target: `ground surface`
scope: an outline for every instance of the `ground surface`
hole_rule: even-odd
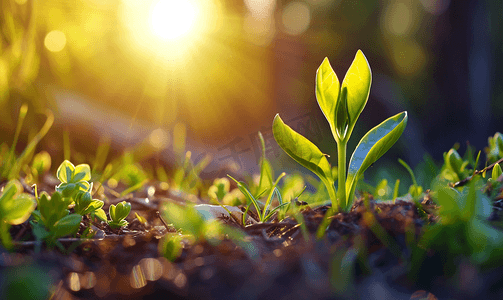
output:
[[[53,284],[54,299],[141,299],[159,297],[166,299],[425,299],[503,299],[502,268],[482,273],[467,262],[461,260],[458,272],[450,277],[445,277],[439,259],[449,253],[429,253],[416,277],[408,278],[408,267],[405,262],[410,255],[407,244],[416,240],[426,222],[435,222],[432,212],[437,208],[427,199],[421,204],[427,215],[420,216],[413,202],[379,203],[371,200],[368,208],[362,200],[357,201],[349,213],[336,214],[327,230],[325,239],[316,242],[315,233],[328,207],[303,207],[303,215],[309,235],[303,234],[301,226],[291,218],[264,224],[256,224],[243,227],[230,219],[220,220],[230,226],[241,227],[260,255],[254,259],[232,242],[225,240],[217,245],[201,242],[191,245],[187,243],[180,257],[172,263],[159,255],[158,244],[161,237],[173,228],[164,226],[156,213],[165,202],[183,203],[185,196],[161,189],[157,183],[151,183],[146,187],[155,187],[155,193],[148,195],[146,189],[121,198],[118,194],[120,187],[115,190],[105,187],[103,195],[106,199],[104,208],[107,212],[109,205],[125,200],[132,204],[132,210],[128,218],[129,226],[122,230],[112,230],[105,224],[96,224],[97,235],[93,239],[83,242],[75,238],[60,239],[69,254],[64,254],[60,250],[37,246],[27,223],[12,227],[11,232],[18,248],[12,253],[0,253],[0,274],[4,279],[29,265],[42,274],[46,283]],[[53,191],[54,182],[48,179],[38,190]],[[145,226],[134,218],[136,212],[145,217],[148,222]],[[84,219],[80,228],[85,228],[89,221]],[[26,192],[32,192],[31,187],[25,186]]]

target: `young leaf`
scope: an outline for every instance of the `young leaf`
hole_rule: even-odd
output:
[[[53,236],[56,238],[62,237],[68,235],[75,233],[78,229],[81,219],[82,221],[82,216],[77,214],[71,214],[62,218],[54,225],[54,229],[52,232]]]
[[[258,135],[260,140],[262,151],[262,155],[260,159],[260,179],[259,183],[258,192],[260,192],[265,189],[270,189],[273,183],[273,171],[269,161],[266,157],[265,152],[265,141],[260,131],[259,131]]]
[[[61,182],[66,183],[71,182],[72,176],[75,169],[74,165],[70,162],[70,161],[66,160],[58,167],[57,173],[57,177]]]
[[[330,125],[334,138],[338,138],[336,131],[336,107],[339,100],[340,84],[337,76],[330,64],[328,58],[325,58],[316,73],[316,98],[319,106]]]
[[[90,166],[87,164],[81,164],[76,166],[74,171],[73,174],[72,182],[84,181],[88,181],[91,179],[91,175]]]
[[[407,112],[403,112],[389,118],[369,131],[360,141],[351,158],[348,170],[348,175],[346,183],[347,195],[347,199],[348,203],[341,205],[346,205],[352,202],[357,182],[363,174],[364,171],[379,158],[390,149],[392,145],[396,142],[403,132],[407,123]]]
[[[29,218],[31,212],[34,210],[36,203],[31,195],[24,193],[15,198],[11,198],[7,203],[2,203],[2,206],[0,214],[4,221],[10,224],[15,225],[21,224]]]
[[[131,204],[127,202],[123,201],[119,203],[118,203],[116,207],[115,215],[117,219],[118,220],[122,220],[126,218],[129,214],[131,210]]]
[[[319,149],[317,146],[285,124],[278,114],[274,117],[273,126],[273,134],[280,147],[291,157],[300,164],[317,175],[322,181],[333,182],[331,168],[330,164],[323,153]]]
[[[490,177],[494,180],[497,180],[499,176],[503,173],[502,170],[502,169],[498,162],[497,164],[495,164],[492,171],[492,176]]]
[[[101,208],[98,209],[91,213],[93,215],[99,219],[100,221],[107,222],[107,217],[105,211]]]
[[[342,93],[341,98],[345,96],[347,99],[345,100],[347,107],[349,123],[347,134],[348,139],[351,134],[357,120],[366,105],[370,91],[371,81],[371,70],[366,58],[361,50],[358,50],[353,61],[344,78],[341,89]],[[344,101],[342,98],[340,101]]]

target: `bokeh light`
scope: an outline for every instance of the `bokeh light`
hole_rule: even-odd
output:
[[[57,30],[52,30],[54,31],[51,31],[46,35],[44,40],[44,44],[47,49],[52,52],[58,52],[62,50],[65,46],[67,41],[66,38],[65,34],[61,31]]]
[[[403,2],[396,2],[398,3],[388,4],[382,19],[385,31],[394,35],[399,36],[403,36],[408,34],[413,24],[413,13],[410,7],[407,3]]]
[[[259,46],[266,46],[270,44],[274,37],[275,33],[275,23],[274,12],[276,5],[276,0],[245,0],[244,2],[248,11],[244,18],[243,29],[248,35],[248,39],[253,43]]]
[[[282,23],[284,27],[285,32],[291,35],[297,35],[301,34],[307,30],[310,24],[311,18],[311,14],[309,6],[305,3],[295,1],[288,4],[284,9],[282,15]]]

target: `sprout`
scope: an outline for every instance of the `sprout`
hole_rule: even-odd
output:
[[[131,204],[125,201],[123,201],[115,205],[111,204],[109,208],[109,213],[111,221],[110,219],[108,222],[109,226],[113,228],[120,228],[128,225],[128,223],[125,219],[129,214],[131,210]]]
[[[359,50],[341,85],[327,58],[322,63],[318,69],[316,79],[316,97],[319,105],[329,124],[334,138],[337,143],[338,157],[338,191],[337,196],[334,185],[335,177],[332,173],[332,169],[326,157],[314,144],[285,124],[278,114],[274,119],[273,126],[273,133],[277,142],[286,153],[303,166],[315,173],[325,185],[332,201],[332,209],[348,211],[352,205],[357,182],[363,177],[363,172],[387,151],[396,142],[403,132],[407,123],[407,112],[403,112],[389,118],[369,131],[360,141],[351,158],[347,173],[346,169],[346,152],[347,144],[357,120],[365,106],[369,95],[371,82],[371,70],[363,53]]]

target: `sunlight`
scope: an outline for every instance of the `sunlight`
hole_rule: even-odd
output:
[[[152,29],[155,35],[167,40],[173,40],[183,36],[189,33],[193,27],[198,12],[196,7],[190,1],[168,0],[161,0],[155,4],[151,12],[150,21]]]

